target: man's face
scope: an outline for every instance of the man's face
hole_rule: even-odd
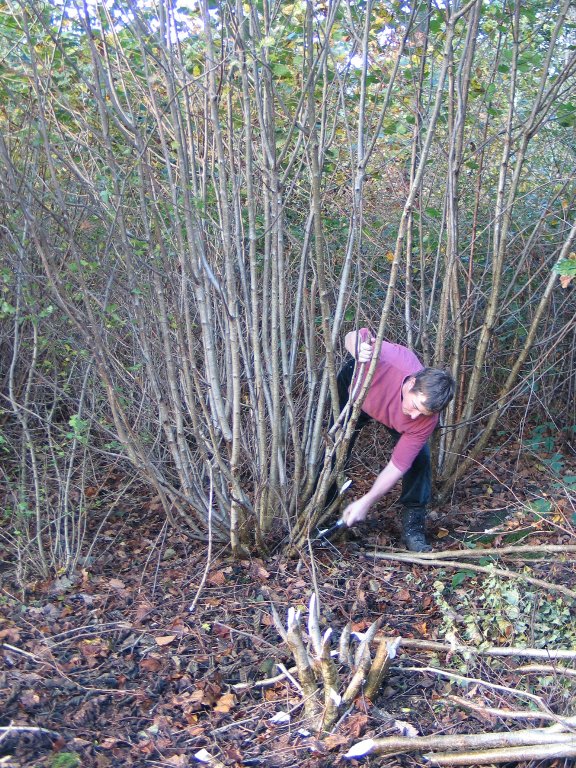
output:
[[[409,378],[404,384],[402,388],[402,413],[412,419],[415,419],[419,416],[428,416],[432,415],[426,406],[426,396],[422,393],[414,393],[413,388],[415,382],[413,378]]]

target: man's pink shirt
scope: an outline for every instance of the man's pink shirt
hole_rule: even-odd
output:
[[[402,385],[406,379],[418,372],[423,366],[416,355],[409,349],[400,345],[383,341],[377,366],[369,389],[362,405],[362,411],[381,423],[401,434],[399,439],[392,453],[391,460],[395,467],[403,473],[407,471],[437,425],[439,418],[438,414],[422,415],[412,419],[402,413]],[[360,329],[360,337],[369,334],[368,329]],[[370,366],[366,363],[364,376]]]

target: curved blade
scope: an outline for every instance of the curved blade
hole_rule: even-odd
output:
[[[322,538],[328,539],[345,525],[344,521],[341,517],[338,521],[326,528],[318,530],[312,541],[315,541]],[[338,494],[338,498],[342,497],[352,484],[352,479],[347,479],[340,488]]]
[[[342,518],[332,525],[324,529],[319,530],[315,537],[315,541],[320,538],[324,538],[328,539],[344,526],[345,524]]]

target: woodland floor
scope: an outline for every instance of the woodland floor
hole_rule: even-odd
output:
[[[277,663],[294,664],[271,619],[270,600],[284,617],[289,606],[306,608],[314,579],[319,591],[322,623],[333,628],[336,639],[348,621],[360,632],[380,617],[386,635],[447,642],[440,629],[443,617],[433,596],[436,580],[455,586],[453,569],[375,559],[374,552],[398,552],[397,508],[391,501],[378,507],[362,530],[326,545],[315,545],[298,560],[276,552],[267,559],[235,562],[224,552],[213,552],[205,583],[206,548],[165,527],[158,501],[134,497],[111,515],[98,536],[93,559],[75,577],[16,585],[12,569],[4,567],[0,583],[0,656],[0,726],[22,726],[50,731],[0,731],[0,766],[34,766],[45,768],[202,765],[193,755],[203,749],[228,767],[326,768],[330,766],[423,766],[423,756],[407,754],[351,760],[343,755],[359,739],[392,735],[412,726],[421,734],[486,732],[531,726],[465,710],[448,699],[454,685],[439,675],[402,670],[410,665],[468,671],[469,675],[539,694],[556,714],[573,714],[576,681],[526,680],[513,673],[521,660],[458,662],[441,653],[432,660],[430,651],[402,649],[374,704],[359,698],[330,736],[322,741],[302,731],[301,697],[289,679],[263,689],[253,683],[278,674]],[[468,477],[448,504],[431,512],[428,524],[434,551],[460,550],[464,546],[503,547],[513,539],[532,544],[575,544],[574,489],[561,488],[543,458],[520,456],[517,446],[506,445]],[[532,575],[576,589],[576,556],[531,560]],[[367,435],[355,461],[355,496],[373,479],[362,458],[374,455],[376,436]],[[520,709],[526,702],[487,694],[481,687],[468,693],[485,704]],[[463,567],[460,575],[469,601],[482,581]],[[564,758],[509,765],[564,767],[574,763]],[[576,475],[576,460],[563,456],[562,470],[566,479]],[[279,711],[290,712],[290,723],[275,724],[270,719]],[[574,647],[574,640],[559,635],[552,647]],[[515,567],[503,557],[498,567]],[[243,690],[232,687],[241,682],[251,683]],[[573,623],[575,605],[567,600]]]

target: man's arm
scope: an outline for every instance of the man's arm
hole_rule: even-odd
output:
[[[370,490],[362,497],[348,506],[343,513],[342,518],[347,526],[349,527],[365,519],[372,505],[385,495],[398,481],[405,474],[400,470],[390,461],[384,469],[380,472]]]

